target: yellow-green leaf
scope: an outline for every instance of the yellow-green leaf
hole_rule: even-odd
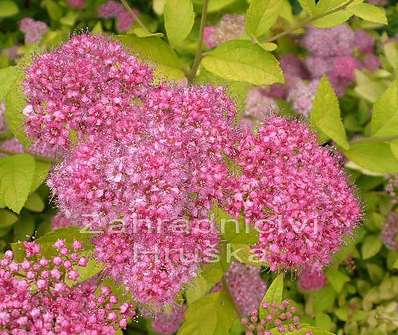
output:
[[[246,30],[249,36],[259,37],[267,32],[273,25],[276,21],[281,12],[283,5],[283,0],[252,0],[246,14]]]
[[[341,119],[339,103],[332,87],[331,86],[327,77],[323,77],[319,84],[314,101],[310,117],[311,125],[336,142],[340,146],[345,149],[349,149],[349,144],[347,140],[344,126]]]
[[[225,79],[246,82],[257,85],[269,85],[275,83],[284,83],[284,77],[278,62],[272,54],[266,51],[259,46],[247,41],[242,41],[235,40],[224,43],[210,52],[203,58],[202,63],[207,70]]]
[[[164,11],[165,26],[168,38],[171,43],[177,45],[184,41],[189,34],[193,26],[195,16],[193,8],[192,0],[166,0]]]

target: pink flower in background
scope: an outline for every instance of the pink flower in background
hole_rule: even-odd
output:
[[[323,272],[318,269],[314,269],[310,267],[306,267],[308,268],[305,268],[299,273],[298,278],[298,284],[299,288],[303,291],[315,291],[319,290],[324,287],[327,283],[327,279]]]
[[[277,115],[279,111],[279,108],[276,102],[272,98],[268,97],[262,89],[258,88],[252,88],[249,92],[246,98],[246,105],[244,113],[245,117],[251,117],[259,121],[263,121],[268,118]]]
[[[384,6],[388,4],[388,0],[368,0],[368,3],[375,5],[382,6]]]
[[[186,309],[186,306],[178,305],[174,305],[171,312],[157,313],[154,315],[152,323],[152,328],[156,333],[164,335],[171,335],[177,332],[184,319],[184,313]]]
[[[373,72],[380,68],[381,64],[379,57],[377,55],[370,53],[367,54],[366,53],[362,61],[362,62],[365,68],[371,72]]]
[[[30,146],[26,151],[23,146],[19,141],[19,140],[15,138],[11,138],[11,139],[6,140],[0,144],[0,148],[11,153],[19,153],[28,152],[34,155],[49,159],[55,159],[57,155],[57,153],[54,149],[53,147],[46,145],[38,144],[34,144]]]
[[[260,276],[260,269],[255,267],[246,265],[238,262],[233,262],[226,273],[225,278],[229,291],[242,317],[243,316],[249,316],[252,312],[257,310],[266,292],[267,286]]]
[[[356,30],[355,33],[355,46],[360,52],[365,53],[372,53],[374,52],[375,40],[372,35],[371,35],[367,32],[363,30]]]
[[[297,81],[295,85],[289,89],[289,92],[287,97],[287,101],[291,103],[295,111],[305,117],[308,117],[313,105],[314,98],[319,84],[319,80],[313,80],[307,84],[302,81]]]
[[[355,39],[355,33],[346,23],[332,28],[324,29],[310,27],[303,38],[303,45],[313,56],[322,57],[329,57],[336,56],[351,55]]]
[[[391,250],[398,251],[398,213],[394,212],[391,212],[388,216],[383,228],[381,236],[384,243],[387,248]]]
[[[45,22],[37,21],[27,17],[21,20],[19,24],[20,31],[24,33],[25,37],[25,44],[32,44],[38,42],[42,39],[43,35],[47,33],[48,29],[48,27]]]
[[[225,42],[233,39],[237,39],[241,37],[245,34],[245,19],[243,15],[229,14],[225,14],[216,26],[209,26],[205,28],[204,41],[209,48],[213,48]]]
[[[108,1],[101,5],[98,9],[98,16],[102,18],[114,18],[118,16],[120,14],[125,11],[124,7],[120,2],[112,0],[108,0]]]
[[[316,269],[321,269],[330,262],[331,255],[341,246],[345,234],[351,233],[361,219],[361,206],[346,178],[339,162],[328,148],[320,147],[317,143],[316,136],[303,123],[277,118],[269,118],[256,134],[247,133],[241,142],[236,162],[242,169],[242,174],[239,178],[239,185],[230,201],[229,212],[237,218],[242,212],[247,221],[260,229],[260,239],[254,250],[261,258],[266,260],[272,271],[284,268],[300,269],[311,264]]]
[[[78,9],[82,9],[84,8],[86,4],[86,0],[67,0],[67,4],[72,8]]]
[[[125,32],[129,30],[133,24],[135,20],[135,18],[130,12],[126,10],[118,14],[116,18],[116,29],[120,32]]]

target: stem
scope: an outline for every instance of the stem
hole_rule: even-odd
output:
[[[199,39],[194,61],[190,72],[188,75],[188,79],[189,83],[193,83],[192,82],[195,77],[199,67],[202,57],[202,52],[204,35],[204,31],[207,18],[208,4],[209,0],[203,0],[203,5],[202,9],[200,26]]]
[[[134,19],[135,19],[142,29],[146,30],[144,31],[150,34],[151,33],[140,19],[136,13],[129,5],[126,0],[121,0],[121,2],[126,9]]]
[[[51,162],[49,163],[55,162],[51,159],[43,156],[33,154],[29,152],[20,152],[12,151],[1,148],[0,149],[0,153],[2,153],[8,155],[15,155],[19,154],[26,153],[32,156],[38,160],[46,162]]]
[[[295,31],[300,29],[307,25],[316,20],[335,13],[341,10],[343,10],[347,8],[354,0],[351,0],[345,4],[341,5],[341,6],[334,9],[326,12],[322,14],[316,15],[307,19],[283,32],[277,34],[269,38],[264,42],[272,42],[286,35],[288,35],[294,32]]]

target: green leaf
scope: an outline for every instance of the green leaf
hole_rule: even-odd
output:
[[[361,3],[353,6],[349,6],[349,8],[347,8],[347,12],[348,11],[354,15],[359,17],[364,20],[375,23],[384,24],[388,24],[388,23],[385,11],[382,7],[373,5],[366,3]]]
[[[385,173],[394,173],[398,172],[398,159],[394,155],[391,149],[390,144],[386,143],[376,142],[368,142],[363,141],[351,143],[350,149],[343,152],[347,157],[356,164],[363,168],[372,172]]]
[[[13,213],[5,209],[0,209],[0,237],[4,236],[4,235],[8,234],[11,229],[13,224],[17,221],[18,217]]]
[[[316,6],[315,5],[315,0],[298,0],[299,3],[303,10],[307,12],[308,14],[313,15],[315,11]]]
[[[365,260],[370,258],[374,256],[381,250],[382,244],[382,243],[379,236],[377,235],[368,235],[363,242],[361,249],[362,254],[362,258]]]
[[[14,82],[16,81],[18,72],[16,67],[14,66],[10,66],[5,68],[0,69],[0,101],[4,99],[5,98]]]
[[[153,0],[153,9],[156,14],[160,16],[161,15],[164,13],[164,9],[166,1],[167,0]]]
[[[19,219],[15,224],[13,228],[14,230],[14,236],[16,241],[21,241],[30,240],[33,234],[34,234],[35,224],[34,220],[32,216],[24,216]]]
[[[313,306],[315,313],[320,313],[326,311],[330,309],[334,306],[334,302],[336,298],[336,294],[333,288],[329,285],[319,290],[312,293],[311,292],[311,297],[313,300]]]
[[[164,11],[165,26],[168,38],[171,44],[177,45],[184,41],[191,31],[194,23],[195,14],[193,8],[192,0],[166,0]]]
[[[5,209],[0,209],[0,229],[8,228],[12,226],[18,219],[18,216],[17,216],[13,213]]]
[[[378,137],[385,137],[394,136],[398,135],[398,87],[397,82],[393,82],[387,90],[379,97],[374,105],[370,127],[371,127],[371,135]]]
[[[333,323],[329,315],[325,313],[318,313],[315,318],[315,325],[323,330],[329,331],[330,330],[333,328]]]
[[[252,226],[246,225],[244,219],[242,218],[237,219],[233,218],[221,208],[216,205],[213,207],[210,215],[213,217],[220,230],[223,237],[226,241],[230,243],[245,244],[250,245],[255,244],[258,240],[258,232]]]
[[[321,131],[321,134],[324,134],[334,140],[338,145],[347,150],[349,148],[349,144],[347,141],[344,126],[341,119],[339,103],[332,87],[331,86],[327,77],[323,77],[318,86],[312,109],[310,116],[310,122],[313,127]]]
[[[329,283],[330,283],[337,293],[341,292],[345,284],[346,283],[350,281],[350,279],[348,276],[341,272],[336,269],[328,269],[325,273]]]
[[[18,154],[18,155],[0,158],[0,202],[17,213],[19,213],[26,201],[30,192],[32,183],[35,166],[35,162],[31,155],[24,154]]]
[[[228,294],[223,291],[214,293],[201,298],[190,305],[189,305],[185,315],[185,320],[176,335],[227,335],[229,331],[238,317],[238,315]]]
[[[232,4],[238,0],[209,0],[208,7],[208,12],[211,13],[219,11],[224,8]],[[195,5],[203,6],[203,0],[194,0]]]
[[[268,31],[273,25],[276,21],[282,9],[283,1],[281,0],[252,0],[246,14],[246,29],[247,33],[251,36],[259,37],[268,32]]]
[[[45,5],[47,9],[47,11],[51,19],[55,21],[59,21],[62,18],[63,14],[62,8],[54,1],[52,0],[45,0]]]
[[[315,13],[318,15],[324,14],[337,9],[342,9],[344,5],[350,3],[350,0],[320,0],[316,5],[316,9]]]
[[[158,37],[148,37],[142,38],[132,35],[120,35],[116,38],[121,42],[134,54],[135,54],[143,60],[148,62],[156,66],[155,74],[161,79],[168,79],[172,80],[185,78],[184,70],[184,66],[182,62],[178,57],[174,50],[170,48],[168,44]]]
[[[394,263],[393,267],[394,269],[398,269],[398,260]]]
[[[373,103],[384,93],[388,86],[383,81],[377,80],[367,75],[363,72],[356,70],[355,72],[357,85],[354,90],[361,97]]]
[[[275,278],[271,284],[262,300],[262,301],[259,307],[259,313],[260,319],[263,319],[266,315],[266,310],[261,306],[265,303],[281,303],[283,298],[284,278],[284,273],[280,274]]]
[[[199,274],[197,277],[188,284],[188,287],[185,292],[188,305],[189,304],[191,304],[206,295],[212,287],[209,283],[203,276]]]
[[[334,27],[341,24],[345,22],[352,17],[351,13],[345,10],[341,10],[334,13],[327,15],[312,22],[312,25],[318,28],[329,28]]]
[[[203,66],[209,71],[225,79],[238,81],[242,81],[257,85],[269,85],[275,83],[284,83],[284,77],[278,62],[273,55],[260,47],[248,41],[238,40],[234,40],[223,44],[214,49],[205,56],[202,61]]]
[[[384,53],[390,65],[395,69],[398,67],[398,46],[396,42],[389,42],[385,44],[384,45]]]
[[[12,84],[11,82],[8,93],[5,99],[6,108],[5,115],[6,122],[8,127],[15,136],[25,147],[29,146],[30,142],[25,133],[24,128],[24,122],[25,118],[23,114],[23,110],[27,105],[24,94],[22,90],[23,74],[19,72],[16,79]]]
[[[34,192],[44,181],[47,178],[49,170],[51,165],[50,162],[48,162],[40,160],[36,160],[35,163],[35,169],[32,182],[31,192]]]
[[[19,11],[18,7],[15,3],[15,2],[7,0],[4,0],[0,1],[0,17],[6,17],[16,15]]]
[[[36,193],[31,193],[28,198],[24,206],[25,208],[34,212],[38,212],[39,213],[43,211],[45,207],[45,204],[41,197]]]
[[[71,247],[74,241],[80,241],[83,246],[82,252],[87,251],[93,250],[94,246],[92,245],[91,241],[94,236],[93,234],[81,232],[81,229],[76,227],[70,227],[66,228],[63,228],[47,233],[35,241],[40,244],[41,248],[41,255],[47,258],[54,256],[57,252],[53,246],[56,241],[60,239],[65,240],[68,247]],[[11,246],[16,256],[17,260],[24,259],[24,253],[23,244],[18,242],[19,243],[12,243]]]

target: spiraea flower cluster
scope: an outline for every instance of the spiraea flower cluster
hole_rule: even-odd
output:
[[[47,33],[48,29],[48,27],[45,22],[40,21],[36,21],[31,18],[24,18],[19,22],[19,27],[20,31],[24,33],[25,37],[25,44],[32,44],[38,42],[42,39],[43,35]]]
[[[347,24],[342,25],[327,29],[309,28],[303,39],[303,45],[310,53],[305,62],[309,71],[314,79],[318,79],[324,75],[328,76],[336,91],[339,96],[343,95],[355,78],[355,70],[360,69],[364,67],[370,71],[376,70],[379,66],[379,61],[374,52],[374,40],[367,32],[360,30],[354,32]]]
[[[360,206],[348,184],[338,160],[327,148],[319,147],[315,135],[304,124],[267,115],[257,135],[235,126],[236,106],[223,89],[207,86],[190,86],[154,85],[150,68],[141,64],[116,42],[100,36],[76,36],[56,50],[37,58],[28,70],[24,85],[29,104],[26,110],[26,129],[36,144],[46,143],[65,151],[62,161],[53,170],[48,181],[62,216],[79,225],[101,232],[95,239],[96,257],[107,265],[106,272],[129,288],[136,300],[143,304],[158,305],[173,303],[176,295],[198,272],[201,264],[211,260],[219,241],[218,232],[213,221],[209,220],[210,211],[215,201],[236,218],[242,213],[247,222],[260,228],[260,239],[253,250],[268,262],[272,271],[284,268],[301,269],[310,264],[320,269],[329,262],[331,254],[341,245],[344,234],[349,233],[359,220]],[[235,162],[242,170],[241,174],[231,174],[225,161]],[[260,113],[259,106],[253,105],[253,113]],[[259,282],[258,291],[264,287]]]
[[[237,39],[243,36],[245,32],[245,19],[243,15],[232,14],[224,15],[217,25],[213,26],[209,26],[205,27],[204,36],[204,40],[206,44],[209,48],[213,48],[223,43],[233,39]]]
[[[285,334],[302,329],[300,318],[297,314],[297,308],[291,304],[288,300],[284,300],[281,304],[275,303],[264,303],[259,307],[266,311],[266,317],[262,319],[259,318],[259,314],[257,310],[251,312],[249,316],[242,319],[241,322],[245,329],[245,335],[270,335],[275,334],[277,329],[278,334]],[[303,332],[303,335],[314,335],[311,331],[307,332]]]
[[[388,216],[383,228],[381,236],[384,244],[387,248],[391,250],[398,251],[398,213],[394,212],[390,212]]]
[[[225,279],[230,293],[239,311],[242,316],[249,316],[252,312],[257,310],[267,289],[267,284],[260,278],[260,269],[255,267],[243,264],[238,262],[234,262],[225,275]]]
[[[331,254],[341,246],[344,234],[351,232],[361,217],[361,208],[341,168],[339,161],[328,148],[320,147],[317,143],[316,137],[303,123],[277,118],[271,118],[266,121],[256,134],[249,133],[240,143],[236,162],[242,169],[242,174],[239,179],[237,190],[230,200],[229,210],[237,218],[242,211],[246,220],[260,229],[260,237],[256,249],[262,259],[266,260],[272,270],[283,268],[302,268],[308,264],[320,269],[329,263]]]
[[[102,18],[116,18],[116,29],[120,32],[125,32],[129,30],[135,21],[135,15],[138,15],[138,12],[134,11],[134,14],[130,13],[121,3],[113,0],[108,0],[107,2],[101,5],[98,9],[98,16]]]
[[[119,125],[121,131],[131,126],[126,123],[130,115],[138,115],[137,107],[129,103],[133,99],[143,96],[152,78],[150,69],[141,64],[119,44],[101,36],[80,35],[72,38],[59,48],[38,58],[27,71],[24,87],[26,96],[29,104],[24,111],[26,118],[26,131],[32,138],[45,145],[50,145],[62,149],[68,148],[72,135],[79,137],[104,131],[114,124]]]
[[[24,248],[26,256],[23,261],[18,262],[11,251],[6,252],[4,258],[0,260],[0,334],[10,334],[14,335],[27,334],[37,335],[48,334],[102,334],[107,335],[115,334],[118,328],[126,328],[128,320],[136,314],[134,310],[130,304],[123,304],[117,309],[118,300],[107,287],[101,287],[97,293],[98,284],[94,280],[78,284],[79,273],[75,270],[76,266],[86,267],[88,263],[88,258],[78,255],[83,245],[76,240],[70,249],[63,240],[58,240],[54,245],[57,251],[56,255],[50,258],[40,257],[40,246],[34,242],[24,242]],[[71,284],[67,285],[66,278]]]

